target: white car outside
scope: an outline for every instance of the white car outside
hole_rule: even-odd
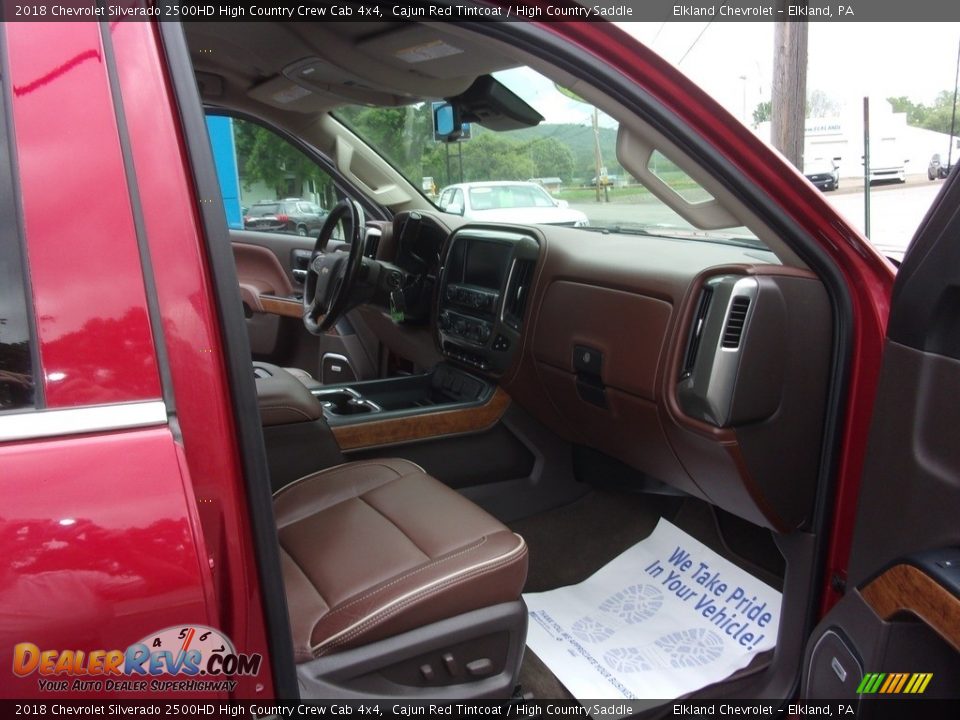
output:
[[[462,216],[467,219],[482,221],[558,225],[574,227],[585,227],[589,225],[588,217],[582,212],[568,207],[566,201],[554,199],[543,187],[535,183],[515,181],[491,181],[455,184],[444,188],[440,194],[438,204],[441,210]]]

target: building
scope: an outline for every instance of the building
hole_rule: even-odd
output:
[[[887,100],[870,99],[870,141],[872,166],[905,163],[906,174],[925,174],[932,154],[939,153],[945,158],[950,149],[950,135],[908,126],[906,113],[896,113]],[[828,159],[837,163],[841,177],[863,177],[864,135],[862,102],[847,102],[836,118],[807,118],[805,125],[804,160],[808,161]],[[770,143],[770,121],[759,124],[755,131],[764,141]],[[954,137],[953,158],[960,156],[960,141]]]

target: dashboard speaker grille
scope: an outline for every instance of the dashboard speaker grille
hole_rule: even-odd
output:
[[[702,289],[695,312],[683,364],[681,371],[681,379],[689,377],[693,371],[706,319],[714,290],[708,286]]]
[[[739,347],[750,303],[749,297],[738,296],[733,298],[724,330],[721,343],[722,347],[728,349],[735,349]]]

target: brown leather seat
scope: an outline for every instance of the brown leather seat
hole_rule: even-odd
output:
[[[297,662],[304,662],[472,611],[519,599],[527,571],[527,550],[523,539],[468,500],[406,460],[375,460],[349,463],[304,477],[276,493],[274,503],[283,571]]]

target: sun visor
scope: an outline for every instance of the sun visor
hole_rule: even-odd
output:
[[[345,102],[382,106],[397,106],[411,104],[423,99],[417,96],[392,92],[377,86],[355,74],[349,72],[318,57],[308,57],[285,66],[282,72],[286,78],[307,91],[339,99],[333,105]]]
[[[267,105],[285,110],[303,113],[316,113],[323,112],[342,104],[343,100],[330,93],[309,89],[294,83],[285,77],[277,76],[253,87],[247,93],[248,97]]]

